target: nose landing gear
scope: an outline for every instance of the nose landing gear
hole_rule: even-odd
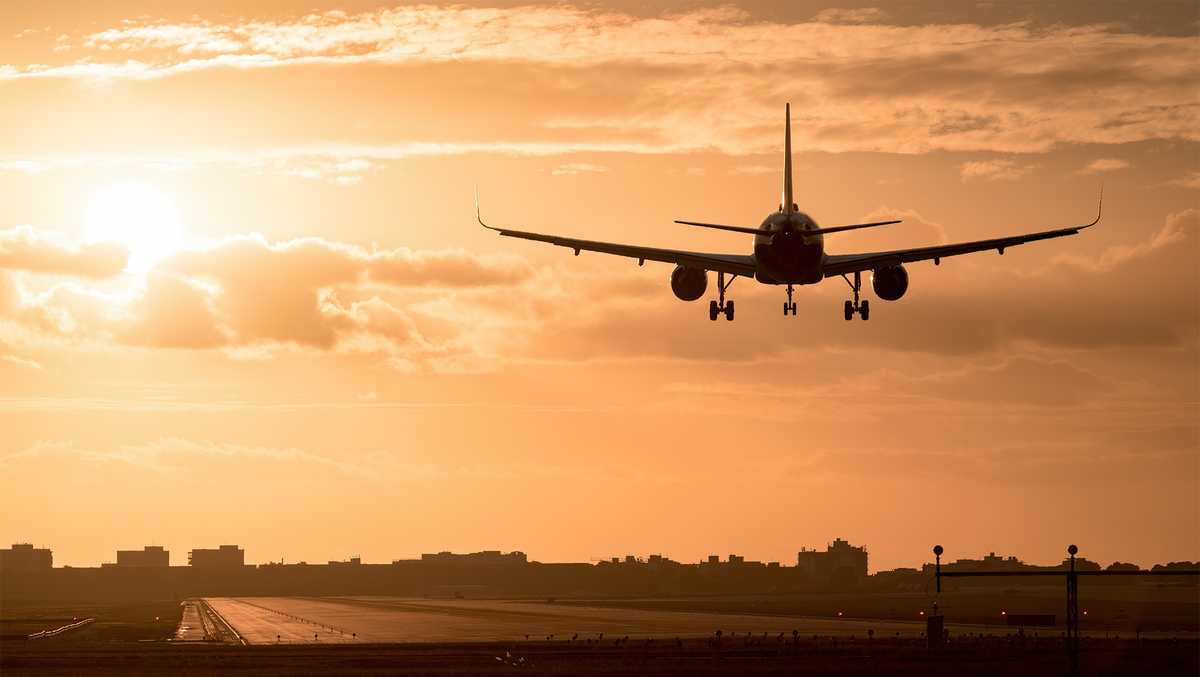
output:
[[[735,306],[734,301],[730,300],[727,302],[725,299],[725,292],[737,277],[737,274],[732,275],[727,283],[725,280],[725,273],[718,271],[718,285],[719,300],[711,300],[709,307],[709,316],[711,321],[715,321],[719,315],[724,314],[727,321],[732,321],[734,318],[734,310]]]
[[[795,303],[792,299],[793,293],[793,285],[789,283],[787,286],[787,293],[788,299],[783,306],[783,314],[795,316],[797,312],[797,308]]]
[[[857,312],[863,321],[869,320],[870,312],[869,300],[860,300],[861,282],[861,273],[857,270],[854,274],[854,281],[851,283],[849,279],[843,274],[842,276],[850,286],[853,294],[853,300],[845,300],[843,309],[844,319],[849,322]]]

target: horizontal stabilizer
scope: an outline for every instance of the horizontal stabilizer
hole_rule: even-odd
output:
[[[680,220],[676,220],[675,223],[723,230],[758,235],[771,235],[776,231],[756,228],[728,225],[699,222],[695,222]]]
[[[891,220],[887,221],[837,226],[833,227],[816,229],[808,232],[810,234],[827,234],[858,229],[867,228],[900,223],[902,220]]]
[[[773,230],[711,223],[676,220],[675,223],[757,235],[771,235],[778,231]],[[805,230],[804,235],[821,235],[845,231],[901,223],[900,219],[887,221],[847,225],[824,228]]]

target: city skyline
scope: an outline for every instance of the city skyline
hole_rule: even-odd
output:
[[[643,564],[664,561],[679,565],[728,564],[741,563],[758,566],[776,565],[784,567],[805,568],[798,560],[806,555],[824,555],[836,551],[839,545],[863,551],[865,562],[870,563],[864,554],[870,551],[867,545],[856,546],[839,537],[829,542],[824,550],[801,546],[790,562],[785,560],[762,560],[736,553],[707,554],[695,560],[677,559],[660,551],[592,558],[582,561],[561,561],[532,558],[524,549],[472,550],[460,553],[443,550],[377,560],[365,558],[358,554],[343,555],[344,559],[325,559],[325,555],[312,560],[287,558],[244,561],[244,565],[253,567],[286,564],[306,564],[312,566],[343,564],[363,564],[376,565],[400,562],[427,561],[448,557],[466,557],[479,555],[520,556],[522,562],[551,563],[622,564]],[[1047,567],[1061,566],[1068,558],[1064,547],[1064,554],[1060,561],[1040,564],[1012,555],[999,554],[993,550],[978,555],[966,554],[945,560],[944,566],[966,563],[994,562],[1004,565],[1038,566]],[[166,546],[150,544],[131,550],[117,550],[116,562],[104,561],[87,564],[64,564],[54,561],[55,568],[90,568],[120,566],[121,554],[132,552],[133,556],[172,550]],[[180,566],[191,565],[191,554],[197,550],[213,551],[236,548],[239,560],[245,556],[245,547],[241,544],[224,544],[216,548],[198,547],[187,550],[182,564],[175,560],[162,566]],[[1181,562],[1191,564],[1191,560],[1177,560],[1166,562],[1140,563],[1134,558],[1114,559],[1108,566],[1125,566],[1132,565],[1144,570]],[[923,561],[909,565],[901,565],[886,569],[863,565],[869,574],[911,569],[921,570],[933,565],[934,558],[930,557]],[[27,543],[13,543],[12,549],[32,546],[35,550],[53,551],[52,547]],[[1080,562],[1103,563],[1080,554]],[[124,566],[147,566],[138,561]]]
[[[667,551],[688,562],[706,557],[712,544],[760,561],[792,561],[795,543],[869,542],[872,567],[917,566],[936,542],[963,554],[995,550],[1053,562],[1071,541],[1097,562],[1200,560],[1200,133],[1195,96],[1200,78],[1196,2],[898,3],[734,1],[402,4],[284,0],[6,2],[0,10],[0,516],[0,542],[51,542],[57,562],[84,565],[155,539],[177,554],[201,544],[251,543],[250,558],[316,560],[353,553],[380,562],[404,553],[519,546],[549,561],[585,561],[610,553]],[[681,226],[674,219],[753,226],[779,205],[783,106],[791,103],[794,200],[822,226],[901,220],[898,225],[828,235],[829,254],[969,241],[1090,222],[1103,184],[1104,219],[1084,235],[909,266],[909,291],[894,303],[868,293],[870,322],[843,320],[847,285],[837,278],[796,290],[797,316],[781,317],[782,288],[736,281],[737,322],[711,322],[704,311],[715,290],[689,304],[671,293],[671,266],[500,238],[476,223],[475,186],[490,223],[593,240],[750,255],[754,235]]]

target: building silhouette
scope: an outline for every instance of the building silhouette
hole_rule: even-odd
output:
[[[121,567],[169,567],[169,552],[161,546],[144,546],[143,550],[117,550],[116,566]]]
[[[13,544],[11,548],[0,550],[0,570],[19,571],[30,571],[51,570],[53,561],[52,550],[44,548],[34,548],[32,544],[26,543]]]
[[[244,551],[238,545],[221,545],[216,549],[195,549],[190,551],[188,557],[189,565],[194,567],[213,568],[239,567],[244,566]]]
[[[421,555],[421,561],[429,563],[458,564],[525,564],[529,561],[525,552],[517,551],[506,553],[494,550],[465,554],[458,554],[447,551],[435,553],[426,553]]]
[[[866,578],[868,569],[868,555],[865,547],[852,546],[845,540],[838,538],[828,545],[824,552],[802,548],[797,555],[797,566],[800,571],[816,580],[824,582],[852,583]]]

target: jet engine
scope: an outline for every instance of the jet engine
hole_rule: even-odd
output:
[[[705,293],[707,286],[707,271],[700,269],[681,266],[676,267],[670,277],[672,291],[680,299],[686,301],[693,301],[702,297]]]
[[[908,286],[908,275],[906,269],[901,265],[882,267],[872,272],[872,286],[875,293],[879,298],[890,301],[898,300],[906,293]]]

